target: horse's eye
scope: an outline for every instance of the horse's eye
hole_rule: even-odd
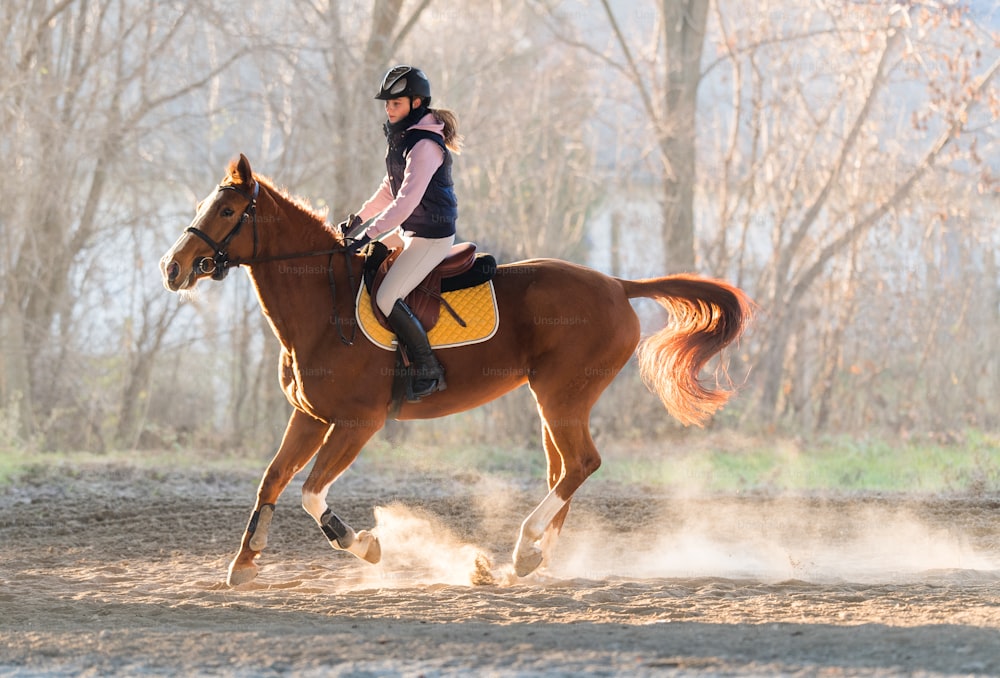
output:
[[[233,216],[235,212],[234,211],[233,209],[229,208],[224,208],[222,211],[222,216],[227,218]]]

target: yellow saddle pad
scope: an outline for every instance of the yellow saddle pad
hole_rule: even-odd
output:
[[[493,282],[489,282],[474,287],[446,292],[442,296],[466,324],[463,328],[445,307],[441,309],[438,322],[428,333],[428,338],[433,348],[448,348],[483,342],[493,337],[499,327],[499,318]],[[370,296],[365,286],[361,284],[356,303],[356,319],[365,336],[376,345],[384,349],[394,351],[396,344],[395,334],[383,327],[376,319],[372,310]]]

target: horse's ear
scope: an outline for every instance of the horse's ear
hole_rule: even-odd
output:
[[[232,185],[248,185],[252,183],[252,170],[249,161],[242,152],[238,159],[234,159],[230,162],[227,173],[227,177]]]

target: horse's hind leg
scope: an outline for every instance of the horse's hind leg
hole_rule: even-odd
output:
[[[543,448],[546,454],[547,466],[547,481],[550,492],[563,476],[564,470],[562,458],[547,425],[543,422],[542,426],[543,438]],[[545,565],[553,550],[569,511],[571,500],[567,500],[566,504],[555,516],[545,530],[539,544],[543,557],[541,565]]]
[[[265,472],[258,489],[256,505],[244,533],[240,550],[230,565],[227,580],[229,585],[233,586],[249,582],[257,576],[259,569],[255,561],[267,543],[268,530],[277,499],[297,472],[305,466],[317,451],[329,429],[329,425],[296,410],[290,417],[281,445]]]
[[[525,576],[539,567],[545,558],[566,517],[572,496],[579,487],[600,465],[600,456],[589,433],[589,405],[545,408],[539,398],[539,410],[543,419],[544,443],[549,462],[548,477],[549,493],[523,522],[513,556],[515,571],[518,576]]]

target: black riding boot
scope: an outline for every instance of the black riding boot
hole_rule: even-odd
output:
[[[411,368],[412,374],[406,399],[414,403],[436,391],[443,391],[446,387],[443,368],[436,358],[430,346],[426,333],[419,320],[401,299],[397,299],[387,320],[400,341],[405,347],[412,363]]]

